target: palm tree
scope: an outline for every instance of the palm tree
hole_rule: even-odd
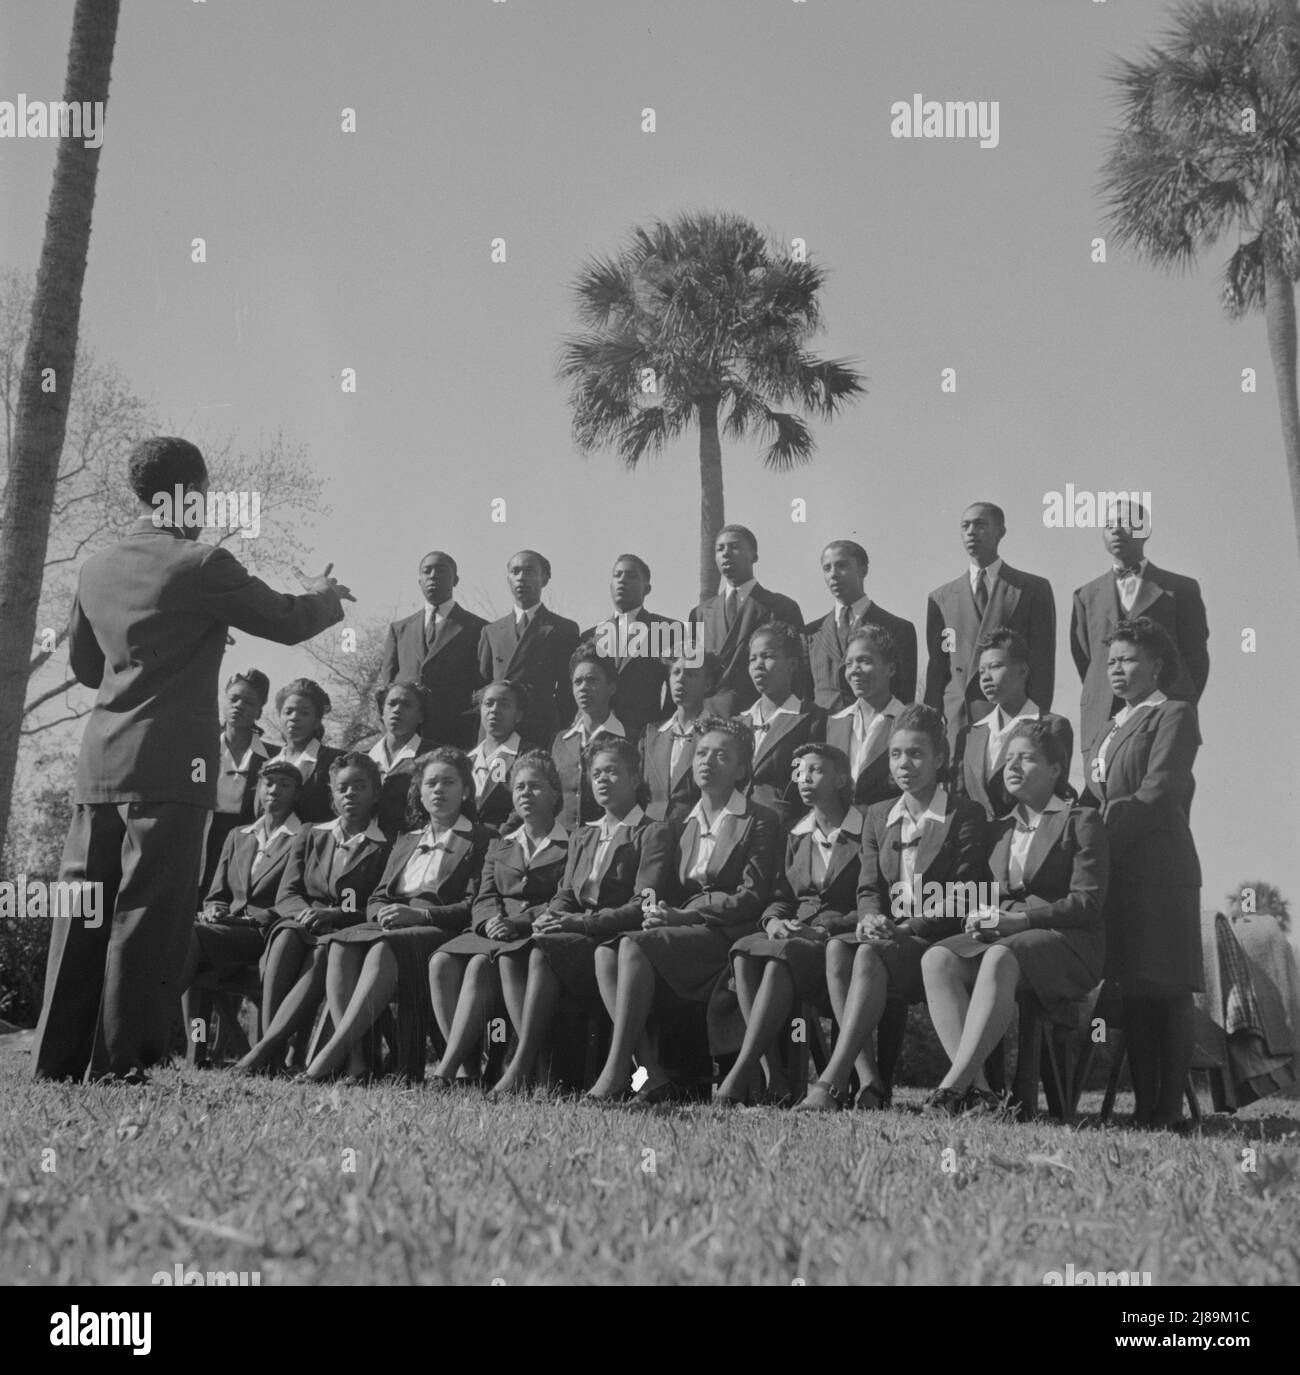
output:
[[[718,587],[712,547],[725,518],[720,430],[737,441],[756,433],[768,442],[762,462],[780,472],[811,459],[816,445],[805,417],[782,408],[794,404],[817,418],[829,420],[864,389],[862,378],[843,360],[823,360],[807,352],[806,341],[821,328],[820,292],[826,278],[823,269],[784,252],[744,218],[730,214],[690,213],[634,231],[628,244],[613,256],[592,257],[582,266],[572,286],[583,331],[564,340],[559,374],[570,381],[575,443],[585,453],[611,443],[628,469],[697,424],[701,483],[700,596],[708,596]]]
[[[59,143],[19,393],[9,469],[0,502],[0,844],[7,830],[28,673],[36,637],[38,604],[72,384],[100,147],[85,148],[84,139],[64,138]],[[120,0],[77,0],[72,27],[64,101],[97,103],[106,108]],[[42,382],[52,375],[55,389],[49,391]]]
[[[1155,264],[1187,269],[1199,252],[1233,229],[1239,239],[1223,273],[1222,302],[1231,319],[1262,308],[1279,399],[1283,440],[1298,540],[1300,536],[1300,410],[1297,399],[1297,337],[1294,283],[1300,276],[1300,33],[1294,0],[1249,0],[1245,3],[1197,0],[1180,6],[1163,47],[1152,48],[1139,62],[1123,62],[1113,79],[1119,86],[1123,119],[1104,166],[1102,191],[1108,200],[1111,231]]]

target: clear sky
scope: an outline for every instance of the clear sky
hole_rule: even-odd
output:
[[[1275,880],[1300,905],[1295,707],[1299,570],[1263,318],[1231,324],[1218,307],[1217,278],[1230,243],[1185,278],[1158,274],[1112,247],[1104,266],[1089,257],[1101,224],[1096,185],[1114,98],[1103,75],[1164,29],[1164,3],[793,0],[461,0],[457,3],[131,0],[121,16],[83,309],[83,333],[180,432],[202,443],[231,433],[248,444],[283,427],[326,476],[335,514],[316,527],[317,565],[332,560],[368,615],[416,609],[415,564],[433,546],[459,558],[464,602],[486,616],[505,612],[504,559],[522,545],[548,552],[556,569],[547,601],[587,625],[605,609],[607,568],[620,551],[641,552],[654,569],[652,608],[683,615],[695,599],[699,484],[694,437],[630,475],[610,455],[578,456],[555,367],[558,339],[573,326],[567,283],[586,254],[612,249],[635,224],[693,207],[740,212],[785,241],[799,235],[829,272],[821,351],[858,360],[870,391],[840,422],[819,429],[815,463],[786,476],[762,470],[755,445],[724,445],[727,514],[758,532],[761,581],[796,598],[809,618],[827,608],[816,561],[827,538],[853,536],[870,549],[872,597],[922,625],[927,591],[960,574],[959,511],[981,497],[1007,509],[1006,561],[1051,578],[1059,610],[1057,708],[1078,719],[1078,682],[1066,645],[1071,591],[1109,566],[1097,531],[1044,528],[1043,493],[1064,488],[1152,492],[1151,560],[1202,581],[1212,633],[1194,826],[1212,902],[1240,877]],[[0,98],[59,99],[73,5],[27,0],[0,14]],[[55,144],[0,140],[0,263],[30,271],[38,259]],[[934,99],[999,101],[999,145],[890,137],[890,105],[919,93]],[[276,683],[311,666],[307,656],[239,638],[233,661],[263,663]],[[358,394],[341,394],[342,368],[357,368]],[[357,109],[357,133],[340,133],[342,107]],[[190,263],[190,240],[206,239],[208,263]],[[492,498],[507,498],[507,522],[490,522]],[[957,369],[957,393],[940,394],[944,367]],[[807,500],[807,524],[791,524],[793,498]],[[507,240],[507,263],[491,263],[492,238]],[[1258,369],[1258,392],[1242,394],[1245,367]],[[645,106],[655,108],[657,132],[640,131]],[[1256,631],[1256,653],[1241,652],[1244,628]]]

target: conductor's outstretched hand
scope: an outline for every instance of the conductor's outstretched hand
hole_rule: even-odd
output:
[[[330,575],[334,564],[327,565],[322,575],[313,578],[307,576],[295,567],[293,571],[306,591],[317,592],[332,588],[341,601],[356,601],[349,588]]]

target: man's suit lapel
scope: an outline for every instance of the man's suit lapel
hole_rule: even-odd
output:
[[[429,648],[426,660],[434,657],[452,640],[461,633],[463,628],[456,618],[454,609],[451,615],[445,618],[442,626],[438,629],[433,643]]]
[[[1015,580],[1017,572],[1004,564],[993,584],[980,629],[1011,625],[1015,611],[1021,596],[1021,588]],[[977,664],[978,652],[972,652],[972,671]]]
[[[1155,580],[1158,572],[1153,565],[1148,562],[1139,586],[1132,608],[1126,615],[1126,619],[1133,619],[1145,614],[1159,600],[1166,590]],[[1118,592],[1115,598],[1118,604]]]

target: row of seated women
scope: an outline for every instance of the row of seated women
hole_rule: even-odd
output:
[[[558,1009],[608,1017],[609,1051],[586,1096],[605,1103],[627,1096],[634,1062],[643,1071],[635,1102],[652,1105],[683,1091],[666,1050],[675,1026],[707,1027],[713,1056],[732,1063],[715,1096],[721,1105],[787,1095],[783,1049],[806,1004],[832,1013],[839,1031],[829,1065],[798,1106],[831,1111],[847,1101],[877,1109],[890,1099],[877,1050],[907,1004],[925,999],[952,1066],[931,1098],[936,1109],[954,1113],[991,1100],[982,1066],[1007,1029],[1020,992],[1051,1008],[1085,997],[1106,972],[1122,989],[1140,1124],[1175,1124],[1187,1067],[1179,1037],[1183,996],[1195,983],[1185,923],[1196,929],[1199,879],[1186,816],[1197,737],[1193,708],[1165,701],[1158,684],[1175,667],[1174,651],[1157,625],[1121,625],[1111,646],[1112,686],[1127,705],[1100,746],[1089,789],[1101,810],[1073,801],[1066,785],[1070,745],[1066,723],[1024,708],[1021,644],[1000,631],[981,657],[981,683],[995,709],[963,741],[959,766],[950,766],[940,716],[887,698],[891,645],[874,629],[849,643],[845,669],[857,701],[830,721],[789,694],[798,649],[781,626],[762,627],[751,639],[751,673],[762,696],[742,718],[705,715],[710,666],[672,666],[673,718],[647,728],[641,749],[612,730],[604,669],[580,648],[572,665],[579,720],[546,751],[525,748],[515,728],[526,705],[511,684],[492,684],[483,695],[484,738],[476,751],[421,750],[407,773],[380,767],[403,748],[393,696],[418,721],[419,689],[395,683],[384,704],[385,732],[370,754],[344,753],[328,764],[335,819],[298,829],[293,815],[302,773],[273,761],[260,769],[261,820],[228,834],[193,942],[193,972],[262,962],[265,1034],[239,1068],[276,1069],[325,998],[333,1031],[304,1070],[311,1080],[375,1069],[377,1029],[395,1003],[396,1068],[420,1079],[431,1029],[441,1053],[430,1082],[439,1089],[476,1075],[485,1028],[503,1012],[515,1030],[515,1052],[492,1092],[515,1093],[535,1081]],[[393,839],[379,818],[390,777],[409,787],[411,829]],[[493,801],[510,815],[496,836],[482,818]]]

